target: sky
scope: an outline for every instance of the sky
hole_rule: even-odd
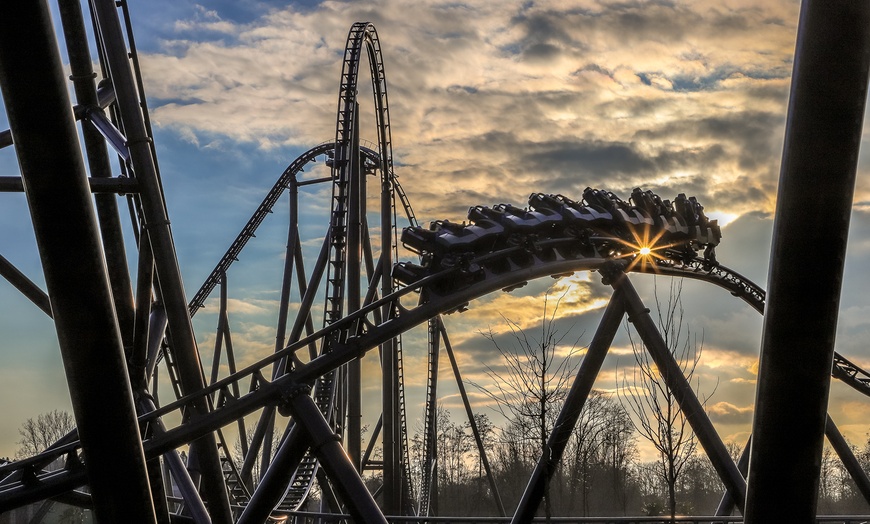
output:
[[[468,206],[506,202],[524,206],[531,192],[560,193],[578,199],[586,186],[608,189],[627,199],[634,186],[650,189],[670,200],[679,193],[697,196],[709,215],[724,224],[718,260],[765,288],[799,1],[483,1],[385,0],[369,2],[185,1],[154,0],[130,5],[170,216],[188,296],[195,292],[284,168],[304,151],[334,137],[341,58],[349,27],[356,21],[372,21],[379,34],[387,78],[396,171],[421,223],[436,219],[465,220]],[[723,439],[743,444],[750,431],[762,317],[725,291],[688,281],[682,289],[685,321],[704,348],[696,376],[709,413]],[[539,328],[544,298],[563,295],[557,327],[581,347],[590,340],[610,291],[596,274],[578,273],[570,278],[538,280],[511,294],[493,294],[473,302],[467,312],[446,317],[465,381],[485,382],[487,366],[499,367],[501,357],[481,332],[491,330],[500,341],[510,343],[505,317],[528,329]],[[5,416],[0,422],[0,456],[15,454],[18,426],[36,414],[69,405],[52,323],[3,280],[0,284],[0,395]],[[287,223],[285,202],[265,224],[229,274],[233,333],[240,363],[251,363],[272,351],[280,275]],[[836,349],[862,367],[870,368],[868,304],[870,233],[870,165],[865,133],[859,164]],[[0,252],[42,286],[41,270],[23,195],[0,194]],[[853,444],[863,444],[870,428],[870,401],[835,380],[831,389],[830,415]],[[407,334],[405,362],[411,430],[422,412],[426,331]],[[309,268],[326,228],[327,187],[306,188],[300,223]],[[618,336],[595,387],[613,392],[633,357],[624,329]],[[202,354],[214,345],[215,299],[194,320]],[[363,139],[376,140],[370,86],[360,83]],[[461,420],[460,401],[443,364],[441,402]],[[639,276],[631,278],[649,304],[668,279]],[[365,359],[367,403],[377,405],[376,362]],[[19,174],[13,150],[0,149],[0,177]],[[476,410],[489,413],[484,394],[469,387]],[[323,176],[322,163],[304,176]]]

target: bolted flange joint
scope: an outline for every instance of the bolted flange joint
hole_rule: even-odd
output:
[[[623,274],[628,264],[623,260],[607,260],[598,270],[598,271],[602,278],[602,283],[606,285],[612,285],[621,274]]]
[[[283,416],[287,417],[292,414],[292,409],[291,404],[295,398],[301,395],[310,395],[312,389],[311,385],[305,384],[292,383],[282,389],[280,395],[277,407],[279,413]]]

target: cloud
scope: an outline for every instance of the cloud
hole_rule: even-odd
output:
[[[229,314],[250,315],[260,315],[269,313],[277,310],[279,304],[278,300],[249,299],[242,299],[228,298],[227,303],[227,310]],[[204,305],[204,311],[217,312],[220,307],[220,298],[209,298]],[[292,307],[296,308],[299,304],[294,304]]]
[[[726,424],[745,424],[750,422],[754,408],[752,405],[740,407],[725,401],[720,401],[705,408],[711,420],[711,421]]]
[[[161,48],[142,57],[155,123],[196,144],[220,143],[221,137],[252,144],[263,150],[316,144],[332,136],[341,53],[350,20],[373,20],[380,34],[389,85],[394,153],[419,216],[433,219],[459,215],[464,207],[503,200],[519,204],[533,191],[574,193],[591,184],[622,192],[639,185],[725,199],[736,191],[740,196],[715,205],[736,215],[754,208],[770,209],[769,189],[774,181],[794,34],[795,7],[786,1],[756,6],[737,1],[725,4],[640,1],[615,3],[582,1],[497,4],[481,1],[455,4],[385,0],[373,5],[330,2],[304,8],[282,6],[241,21],[201,8],[176,24],[174,37],[165,39]],[[372,130],[369,87],[364,79],[360,85],[364,129]],[[513,183],[493,186],[493,179],[508,179]]]

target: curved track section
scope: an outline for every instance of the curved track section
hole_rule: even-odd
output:
[[[290,164],[282,174],[229,248],[189,303],[190,315],[195,314],[249,241],[282,194],[306,165],[318,156],[327,155],[331,166],[332,196],[330,221],[328,233],[329,253],[324,321],[325,326],[342,318],[346,291],[346,278],[348,213],[350,204],[349,184],[351,170],[371,171],[373,167],[381,172],[382,207],[389,208],[390,212],[381,212],[381,219],[390,218],[392,257],[382,257],[387,268],[397,256],[396,211],[395,199],[397,195],[408,223],[416,227],[417,221],[408,198],[396,177],[393,168],[389,111],[383,61],[377,32],[371,23],[356,23],[350,28],[345,49],[338,103],[335,140],[308,150]],[[359,141],[357,96],[359,71],[364,48],[370,65],[378,136],[377,151],[357,145]],[[304,501],[316,476],[317,460],[308,453],[294,475],[281,506],[281,510],[298,509]],[[335,404],[338,383],[345,380],[332,372],[319,378],[314,389],[314,396],[321,411],[335,427],[343,417],[342,408]],[[403,453],[403,475],[406,493],[411,491],[405,410],[401,339],[396,337],[400,424]],[[330,342],[324,339],[320,352],[330,352]],[[356,165],[356,146],[360,150],[362,166]],[[389,287],[382,287],[382,293],[387,294],[395,288],[391,281]]]
[[[273,207],[299,173],[303,171],[305,166],[320,156],[335,154],[335,142],[326,142],[308,150],[294,160],[283,172],[222,257],[218,263],[189,302],[188,306],[191,316],[195,315],[198,310],[203,307],[205,301],[220,281],[221,277],[239,257],[249,240],[255,236],[256,231],[265,219],[272,211]],[[380,163],[378,154],[369,148],[361,147],[361,153],[371,162]]]
[[[457,268],[465,277],[435,291],[439,293],[449,292],[451,287],[465,285],[490,271],[494,273],[509,272],[528,265],[580,256],[623,260],[627,271],[663,274],[706,281],[728,290],[760,312],[764,310],[765,290],[737,272],[717,264],[714,249],[722,237],[716,220],[708,220],[696,199],[681,194],[672,202],[636,188],[627,202],[609,192],[587,188],[580,202],[561,195],[532,194],[527,209],[519,209],[506,203],[491,208],[477,205],[469,210],[470,223],[456,224],[445,221],[434,221],[428,230],[418,226],[404,229],[402,237],[407,247],[421,254],[422,265],[399,263],[393,272],[400,281],[411,283],[434,272]],[[870,374],[838,353],[835,357],[832,375],[865,395],[870,396]],[[492,257],[491,250],[512,254],[505,257]],[[705,251],[702,259],[695,254],[701,249]]]
[[[395,239],[395,193],[399,195],[410,223],[417,224],[407,197],[395,178],[393,169],[390,122],[385,71],[377,32],[371,23],[362,22],[353,24],[348,34],[343,60],[332,163],[332,208],[328,235],[329,243],[329,260],[327,266],[327,287],[324,311],[324,328],[338,321],[344,316],[346,285],[348,237],[352,171],[359,168],[355,151],[359,142],[358,115],[359,107],[357,99],[360,62],[365,48],[370,68],[378,135],[377,157],[372,157],[381,173],[381,228]],[[341,372],[333,371],[319,378],[314,391],[318,408],[336,429],[344,418],[344,406],[337,403],[338,383],[345,380]],[[283,508],[298,509],[304,501],[316,476],[318,466],[316,457],[309,450],[294,475],[284,499]],[[398,336],[395,341],[399,398],[400,428],[404,454],[401,458],[406,492],[410,491],[410,470],[407,458],[407,431],[405,418],[401,342]],[[382,234],[381,242],[384,247],[380,262],[388,267],[391,260],[395,259],[397,242]],[[382,292],[387,295],[395,287],[385,274]],[[331,341],[324,338],[320,354],[331,352]],[[384,256],[386,252],[393,252],[391,257]]]
[[[318,378],[409,329],[441,313],[458,310],[473,299],[500,289],[511,288],[533,279],[581,270],[597,270],[608,264],[619,264],[634,271],[669,274],[708,281],[726,289],[762,310],[763,294],[758,287],[736,273],[703,259],[681,257],[647,264],[639,263],[639,252],[605,255],[597,254],[618,241],[613,237],[580,238],[572,236],[537,238],[524,244],[464,258],[462,263],[420,275],[405,287],[288,346],[282,350],[204,389],[140,417],[140,426],[145,428],[159,419],[178,420],[195,403],[207,398],[214,402],[215,409],[209,415],[172,427],[143,441],[146,456],[152,458],[200,437],[270,404],[282,406],[286,398],[294,393],[299,385]],[[0,477],[23,471],[27,481],[11,482],[0,487],[0,511],[59,494],[85,482],[85,473],[76,460],[67,461],[73,467],[45,474],[38,469],[45,461],[61,456],[80,456],[80,443],[74,442],[32,458],[0,467]],[[361,322],[365,329],[335,343],[331,351],[297,367],[272,382],[265,379],[272,363],[306,349],[310,343],[344,332]],[[870,395],[870,374],[839,356],[834,374],[865,395]],[[399,300],[413,292],[420,292],[422,300],[414,308],[403,307]],[[375,314],[387,304],[395,314],[378,321]],[[234,385],[246,393],[234,395]]]

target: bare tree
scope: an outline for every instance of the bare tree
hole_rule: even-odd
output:
[[[242,446],[241,435],[237,436],[233,444],[232,457],[233,462],[237,471],[241,472],[246,458],[245,454],[242,450],[246,449],[250,450],[254,435],[254,428],[246,427],[246,434],[247,446]],[[261,480],[261,469],[262,445],[257,453],[256,460],[254,460],[251,467],[250,478],[244,482],[250,483],[249,488],[254,490]],[[272,449],[277,450],[281,442],[282,435],[279,432],[272,435]]]
[[[628,469],[635,452],[634,428],[629,415],[621,404],[614,398],[598,390],[592,390],[584,405],[576,424],[568,448],[568,453],[564,459],[569,466],[570,486],[579,493],[569,501],[569,510],[577,501],[582,504],[582,516],[590,516],[595,509],[609,511],[626,510],[627,500]],[[593,508],[593,501],[597,501],[597,508]]]
[[[602,462],[609,474],[612,491],[614,498],[612,507],[626,513],[628,501],[629,475],[630,465],[634,461],[637,451],[633,424],[630,415],[618,401],[608,397],[607,408],[604,413],[605,420],[604,431],[601,437],[601,446]]]
[[[492,330],[480,333],[494,344],[504,360],[504,367],[497,370],[487,366],[487,374],[491,380],[491,385],[472,384],[495,402],[495,408],[506,418],[519,425],[519,433],[534,440],[535,448],[546,458],[549,454],[547,443],[553,424],[568,390],[577,365],[573,358],[577,351],[577,340],[561,355],[559,349],[568,333],[560,334],[556,328],[556,317],[563,294],[549,310],[549,295],[545,298],[539,338],[535,338],[523,329],[517,322],[502,316],[509,328],[516,346],[510,349],[501,345]],[[551,503],[547,486],[544,497],[546,516],[551,516]]]
[[[490,419],[488,415],[484,413],[475,413],[473,417],[483,444],[483,449],[491,449],[496,444],[495,425]],[[485,485],[485,475],[483,458],[479,452],[475,454],[477,470],[478,487],[482,490]],[[479,496],[483,496],[482,491],[478,491]]]
[[[440,489],[450,486],[458,486],[466,482],[471,476],[468,460],[470,452],[474,449],[474,442],[472,436],[466,431],[468,424],[458,424],[450,420],[450,412],[439,404],[437,413],[438,419],[437,427],[438,431],[437,469]]]
[[[836,479],[838,471],[841,467],[841,463],[830,445],[826,443],[823,449],[820,472],[818,498],[818,507],[821,512],[831,513],[838,498],[838,492]]]
[[[676,494],[678,483],[686,465],[697,449],[697,441],[686,416],[680,409],[677,401],[667,384],[668,378],[659,371],[643,342],[635,339],[630,329],[627,329],[634,356],[634,365],[629,373],[623,370],[620,398],[629,411],[633,413],[632,421],[640,436],[650,442],[660,455],[656,465],[656,471],[667,491],[668,508],[672,518],[676,512]],[[682,283],[672,279],[667,302],[662,302],[656,289],[657,322],[660,333],[687,381],[691,382],[697,368],[703,348],[703,340],[699,341],[683,322],[684,312],[681,299]],[[711,394],[702,399],[702,405],[710,398]]]
[[[55,443],[75,428],[75,422],[73,416],[69,413],[60,409],[38,415],[35,419],[29,417],[18,430],[22,438],[16,443],[20,446],[16,453],[16,458],[21,459],[33,456],[43,451]]]
[[[595,483],[594,470],[599,460],[603,442],[603,435],[606,430],[606,415],[608,399],[600,391],[592,390],[584,405],[574,429],[570,450],[571,454],[571,477],[572,483],[579,488],[581,494],[582,510],[582,516],[589,516],[590,495]]]

